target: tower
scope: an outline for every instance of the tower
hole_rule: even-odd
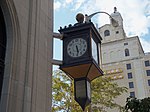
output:
[[[119,26],[115,27],[112,26],[111,20],[110,19],[110,24],[107,24],[99,28],[99,31],[102,37],[103,37],[103,42],[102,40],[103,43],[117,40],[121,39],[126,38],[126,35],[123,28],[123,19],[120,13],[118,12],[116,7],[114,7],[114,11],[111,15],[112,19],[113,18],[118,22]]]
[[[119,26],[123,27],[123,19],[120,13],[118,12],[116,7],[114,7],[114,11],[111,15],[111,17],[115,19],[117,22],[118,20]],[[111,22],[111,21],[110,20],[110,22]]]
[[[51,75],[52,44],[53,22],[53,0],[45,0],[41,1],[37,0],[26,0],[22,1],[18,0],[1,0],[0,3],[0,112],[50,112],[51,102]]]

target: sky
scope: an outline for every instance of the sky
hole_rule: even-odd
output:
[[[150,52],[150,0],[54,0],[54,32],[58,32],[58,28],[59,30],[60,26],[62,27],[67,26],[70,24],[75,24],[76,22],[75,18],[78,13],[87,14],[89,15],[95,12],[100,11],[104,11],[110,14],[113,13],[114,9],[114,7],[117,7],[117,11],[122,15],[124,28],[125,31],[127,36],[130,37],[135,36],[139,36],[140,40],[144,50],[144,52]],[[92,22],[100,27],[105,24],[109,24],[109,17],[105,14],[100,13],[100,14],[95,15],[92,19]],[[58,47],[60,46],[55,46]]]

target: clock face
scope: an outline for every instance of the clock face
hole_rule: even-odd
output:
[[[76,38],[72,40],[71,40],[68,45],[67,48],[67,52],[69,56],[74,57],[79,57],[83,55],[87,50],[87,44],[86,40],[85,40],[81,38]]]

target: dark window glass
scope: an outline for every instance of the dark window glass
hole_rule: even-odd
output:
[[[150,66],[149,60],[147,60],[146,62],[145,60],[145,64],[146,68],[148,66]]]
[[[120,31],[116,31],[116,34],[120,33],[118,32]]]
[[[109,36],[110,35],[110,31],[109,30],[105,30],[104,32],[104,36]]]
[[[133,97],[135,97],[135,92],[130,92],[130,96]]]
[[[129,82],[129,88],[134,88],[134,86],[133,82]]]
[[[132,73],[128,73],[128,79],[134,78],[132,76]]]
[[[150,76],[150,70],[146,70],[147,76]]]
[[[150,87],[150,80],[148,80],[148,84]]]
[[[129,53],[129,49],[125,49],[125,56],[129,56],[130,54]]]
[[[127,71],[129,69],[131,69],[131,64],[126,64]]]
[[[128,45],[128,43],[124,43],[124,45]]]
[[[5,61],[5,57],[6,47],[7,39],[6,34],[6,30],[4,18],[1,8],[0,6],[0,102],[1,100],[2,87],[3,85],[4,75]]]

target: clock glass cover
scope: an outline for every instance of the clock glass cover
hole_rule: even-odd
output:
[[[76,38],[72,40],[71,40],[68,45],[67,48],[67,52],[69,56],[74,57],[80,57],[81,56],[86,52],[87,48],[87,43],[85,39],[81,38]]]
[[[95,41],[94,41],[92,37],[92,55],[95,61],[98,63],[98,54],[97,45]]]

